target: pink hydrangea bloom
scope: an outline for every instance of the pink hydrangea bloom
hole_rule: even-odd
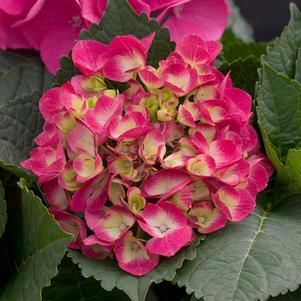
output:
[[[107,1],[85,0],[15,0],[11,1],[2,0],[0,4],[0,49],[13,48],[33,48],[40,51],[42,59],[51,73],[55,73],[59,67],[59,58],[63,55],[67,55],[74,42],[78,37],[81,29],[88,28],[92,22],[99,22],[106,9]],[[129,0],[130,4],[137,14],[144,12],[150,17],[157,16],[158,21],[167,20],[162,24],[170,30],[172,38],[176,41],[182,40],[184,36],[190,33],[195,33],[207,40],[215,40],[219,39],[227,25],[227,20],[229,13],[229,8],[226,0],[170,0],[166,1],[150,0]],[[118,79],[118,68],[125,67],[113,59],[104,69],[105,75]],[[142,57],[134,63],[142,63],[144,54],[138,48],[134,49],[132,45],[128,48]],[[127,51],[121,41],[116,43],[115,48],[111,50],[119,52],[118,46]],[[100,56],[98,45],[95,49],[91,48],[91,56],[96,50]],[[178,67],[172,66],[172,72],[179,72]],[[132,72],[136,66],[126,65]],[[98,42],[90,42],[96,45]],[[124,81],[129,80],[125,76]]]
[[[43,131],[35,140],[38,145],[31,153],[31,158],[23,162],[23,166],[37,175],[54,216],[66,231],[73,233],[75,237],[70,247],[80,250],[85,256],[95,260],[115,258],[122,269],[136,276],[145,275],[157,266],[161,257],[172,257],[196,239],[199,233],[207,235],[224,227],[228,221],[237,222],[247,217],[256,207],[256,195],[266,187],[273,170],[267,159],[261,154],[257,135],[251,124],[251,97],[245,92],[233,86],[229,75],[223,76],[214,66],[214,61],[222,46],[217,42],[208,42],[195,35],[190,35],[156,68],[146,65],[147,48],[139,40],[131,36],[118,37],[107,45],[92,41],[81,41],[74,47],[73,61],[82,73],[60,87],[49,90],[41,98],[40,107],[45,123]],[[106,86],[106,78],[128,83],[129,88],[123,92],[110,89]],[[91,233],[87,238],[85,224]],[[127,49],[122,49],[121,45],[127,45]]]

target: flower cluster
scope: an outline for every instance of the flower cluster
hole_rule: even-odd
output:
[[[55,73],[59,66],[59,60],[60,56],[68,54],[69,50],[73,45],[73,41],[78,38],[80,31],[89,27],[91,23],[98,23],[106,10],[107,0],[12,0],[10,1],[0,0],[0,49],[13,48],[11,49],[32,48],[41,52],[41,58],[51,73]],[[170,30],[172,38],[177,42],[184,35],[190,33],[195,33],[207,40],[219,39],[227,25],[227,19],[230,11],[226,0],[127,0],[137,14],[145,13],[150,17],[156,17],[158,21]]]
[[[197,233],[207,234],[223,228],[227,221],[236,222],[248,216],[255,207],[256,194],[265,188],[272,170],[268,162],[260,152],[257,134],[250,124],[251,112],[251,97],[245,92],[233,86],[229,75],[224,76],[212,65],[221,48],[218,42],[207,42],[195,35],[190,35],[156,68],[146,64],[148,50],[153,36],[146,37],[141,41],[132,36],[116,36],[108,46],[96,41],[79,41],[73,48],[72,59],[81,73],[60,87],[49,90],[41,98],[40,109],[45,121],[44,130],[35,140],[37,147],[32,150],[30,159],[23,162],[23,166],[37,175],[50,207],[50,211],[65,230],[74,234],[70,248],[81,250],[85,256],[94,259],[116,258],[120,267],[131,274],[139,276],[146,274],[158,265],[160,256],[171,257],[197,237]],[[111,81],[125,83],[127,87],[122,93],[109,87]]]

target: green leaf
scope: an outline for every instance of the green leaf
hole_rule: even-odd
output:
[[[297,149],[290,149],[288,152],[286,163],[287,170],[289,182],[289,186],[288,190],[293,191],[291,192],[301,193],[301,149],[295,150]]]
[[[275,151],[281,161],[284,162],[289,149],[301,147],[301,87],[295,80],[291,80],[284,75],[278,73],[269,66],[264,63],[261,78],[261,83],[258,85],[257,100],[258,107],[257,108],[258,120],[260,124],[264,129],[271,146]]]
[[[53,216],[49,214],[47,209],[43,205],[40,199],[27,189],[23,180],[19,184],[22,196],[21,213],[22,215],[18,225],[21,239],[19,242],[20,246],[18,250],[19,254],[19,258],[16,263],[17,267],[17,271],[13,277],[5,288],[0,297],[0,301],[38,301],[42,299],[41,290],[50,284],[50,280],[57,274],[57,267],[64,255],[68,244],[72,240],[71,236],[63,231],[54,220]]]
[[[290,292],[284,295],[280,295],[276,297],[268,299],[268,301],[300,301],[301,299],[301,289],[298,289],[298,290],[294,292]]]
[[[21,177],[31,178],[31,176],[20,167],[16,165],[22,160],[27,158],[33,145],[33,139],[41,130],[43,123],[39,113],[38,102],[42,91],[50,86],[51,78],[41,62],[37,54],[29,51],[24,52],[0,51],[0,89],[1,93],[0,98],[0,167],[13,173]]]
[[[231,14],[229,18],[229,26],[235,34],[237,36],[243,40],[247,42],[252,41],[253,39],[253,30],[249,23],[244,19],[240,13],[240,8],[236,5],[234,0],[229,0],[229,3],[231,7]]]
[[[223,63],[219,69],[223,74],[231,73],[231,78],[233,82],[234,86],[238,87],[246,91],[253,96],[255,92],[255,85],[258,79],[258,69],[260,66],[260,61],[258,60],[252,55],[245,58],[240,58],[236,60],[231,63]]]
[[[101,301],[130,301],[128,297],[123,293],[116,289],[111,292],[106,291],[100,287],[99,282],[92,278],[84,278],[81,273],[78,267],[74,264],[73,264],[69,258],[65,257],[58,268],[59,273],[51,282],[51,286],[44,289],[43,292],[43,301]]]
[[[177,271],[182,265],[185,260],[190,260],[194,258],[196,254],[196,246],[197,242],[194,242],[191,246],[184,249],[175,256],[162,259],[158,267],[148,274],[142,277],[134,277],[119,268],[117,262],[112,260],[98,261],[90,260],[76,251],[69,251],[67,256],[71,257],[73,262],[77,264],[81,269],[83,276],[87,278],[91,276],[100,281],[101,286],[106,290],[110,291],[114,288],[117,288],[123,291],[130,297],[132,301],[143,301],[149,288],[152,283],[159,283],[165,280],[171,281],[174,277]]]
[[[20,166],[15,164],[10,164],[0,161],[0,168],[11,173],[15,175],[19,178],[23,178],[30,183],[32,183],[36,182],[36,176],[35,176],[24,169]]]
[[[300,84],[301,82],[301,48],[299,48],[298,53],[297,59],[296,62],[296,67],[295,80],[299,82]]]
[[[7,220],[7,214],[6,212],[7,208],[6,203],[4,197],[4,190],[1,183],[0,181],[0,239],[3,233],[4,233],[5,227]]]
[[[112,39],[118,35],[125,35],[130,34],[135,36],[140,39],[154,32],[155,34],[153,42],[148,53],[147,64],[157,67],[160,60],[165,59],[171,51],[175,50],[175,43],[171,41],[169,31],[165,28],[161,28],[158,22],[154,19],[149,20],[146,14],[137,15],[126,0],[109,0],[105,13],[103,16],[99,25],[92,24],[89,30],[83,30],[80,35],[80,39],[97,40],[103,43],[108,44]],[[70,56],[61,60],[61,70],[58,71],[56,78],[56,83],[59,85],[65,82],[78,72],[75,69]]]
[[[263,62],[269,64],[273,68],[279,72],[283,73],[290,78],[295,78],[300,80],[299,74],[300,60],[298,60],[299,54],[299,49],[301,46],[301,15],[296,5],[292,3],[290,5],[291,18],[288,25],[283,31],[281,35],[271,46],[267,48],[267,55],[263,57]]]
[[[0,105],[16,98],[21,98],[25,95],[31,94],[33,90],[42,91],[50,85],[51,78],[47,70],[43,66],[37,54],[29,52],[0,51],[0,89],[1,93],[0,98]]]
[[[230,301],[249,301],[266,300],[270,296],[276,296],[280,293],[284,294],[289,290],[296,290],[301,281],[301,231],[301,194],[288,199],[272,210],[270,205],[265,198],[261,198],[254,213],[242,222],[231,224],[222,230],[209,236],[198,249],[197,254],[194,260],[185,262],[183,266],[178,272],[175,279],[180,286],[185,285],[188,293],[194,293],[197,298],[204,297],[205,301],[225,300]]]
[[[266,53],[266,44],[264,43],[246,42],[234,35],[232,31],[228,29],[223,35],[222,39],[222,43],[223,47],[221,55],[224,61],[230,63],[239,59],[244,59],[250,56],[253,56],[255,60],[259,60],[261,56]]]
[[[29,153],[34,144],[33,140],[42,129],[43,121],[40,115],[38,103],[41,95],[39,92],[35,92],[30,95],[25,96],[22,98],[14,99],[4,104],[0,104],[0,160],[6,163],[12,164],[16,164],[25,159],[29,156]]]

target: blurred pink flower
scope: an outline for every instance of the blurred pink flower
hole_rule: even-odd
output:
[[[42,59],[50,72],[54,74],[59,67],[59,58],[63,55],[67,55],[74,42],[78,37],[80,32],[83,28],[88,28],[92,22],[98,22],[101,18],[105,10],[107,2],[106,0],[18,0],[11,1],[6,0],[0,1],[0,48],[5,49],[9,48],[13,49],[22,48],[22,49],[33,48],[41,52]],[[152,17],[156,16],[159,21],[171,31],[171,37],[176,41],[181,40],[186,34],[193,33],[197,34],[205,40],[215,40],[219,39],[227,25],[227,20],[229,13],[229,8],[226,0],[128,0],[135,11],[139,14],[143,12]]]

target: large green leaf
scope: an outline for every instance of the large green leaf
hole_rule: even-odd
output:
[[[0,239],[3,233],[4,233],[5,227],[7,221],[6,204],[4,197],[4,190],[0,181]]]
[[[33,138],[41,131],[43,123],[39,110],[38,102],[41,94],[39,92],[35,92],[30,95],[25,96],[21,98],[11,100],[4,104],[0,104],[0,160],[6,163],[12,163],[16,164],[28,157],[30,151],[33,146]]]
[[[118,35],[125,35],[130,34],[135,36],[140,39],[154,32],[155,34],[151,47],[148,53],[147,63],[155,67],[157,67],[160,60],[165,59],[170,52],[174,50],[175,46],[175,43],[171,41],[169,31],[165,28],[161,28],[157,21],[154,19],[149,20],[146,14],[137,15],[128,3],[127,0],[110,0],[108,2],[106,10],[99,25],[92,24],[89,30],[84,30],[81,32],[80,39],[97,40],[107,44],[115,37]],[[62,59],[61,64],[61,70],[59,70],[56,76],[56,82],[58,85],[63,83],[70,79],[77,72],[70,58],[71,57]]]
[[[0,104],[6,103],[6,102],[16,98],[21,98],[25,95],[31,94],[33,90],[41,91],[49,86],[51,79],[49,74],[41,62],[37,54],[30,52],[26,52],[0,51],[0,89],[1,93],[0,98]]]
[[[242,222],[228,225],[225,229],[209,236],[198,249],[197,255],[194,260],[185,262],[183,266],[177,273],[175,280],[181,286],[185,285],[188,293],[194,293],[197,298],[204,297],[204,301],[264,301],[270,296],[276,296],[280,293],[284,294],[289,290],[296,290],[301,281],[301,230],[301,194],[288,199],[272,210],[270,204],[262,197],[254,213]]]
[[[58,272],[57,267],[64,255],[68,244],[72,240],[71,236],[63,231],[54,220],[42,203],[40,199],[31,191],[26,188],[24,181],[19,182],[22,196],[21,211],[21,217],[18,225],[20,241],[18,242],[20,246],[18,249],[18,258],[16,262],[17,267],[17,271],[13,277],[5,288],[0,297],[0,301],[40,301],[42,298],[41,292],[43,288],[49,285],[51,280]]]
[[[33,145],[33,138],[41,131],[42,125],[42,120],[39,113],[38,102],[42,91],[50,86],[51,78],[41,62],[37,54],[30,52],[16,52],[10,51],[8,52],[0,51],[0,89],[1,93],[0,98],[0,167],[14,173],[19,176],[30,178],[29,174],[23,171],[17,164],[28,157],[29,152]]]
[[[286,163],[287,172],[289,181],[288,186],[289,184],[289,190],[293,192],[297,192],[297,193],[301,192],[301,149],[295,150],[297,149],[290,149],[288,152]]]
[[[290,79],[284,75],[278,73],[268,65],[264,64],[261,77],[261,81],[258,86],[257,101],[258,106],[257,108],[258,120],[260,124],[264,129],[270,142],[272,147],[283,162],[284,162],[289,149],[301,147],[301,86],[294,80]]]
[[[117,288],[123,291],[130,297],[132,301],[143,301],[149,288],[152,283],[159,283],[165,280],[171,281],[174,277],[177,271],[182,265],[185,260],[190,260],[194,258],[196,254],[196,248],[197,242],[194,242],[191,246],[184,249],[175,256],[168,258],[162,259],[158,267],[148,274],[142,277],[134,277],[120,269],[115,260],[96,261],[90,260],[76,251],[69,251],[68,254],[72,259],[73,262],[77,264],[81,269],[84,277],[91,277],[91,276],[100,281],[101,286],[105,289],[109,291],[115,288]]]
[[[290,292],[284,295],[280,295],[276,297],[272,297],[267,301],[300,301],[301,299],[301,289],[299,288],[298,290],[294,292]]]
[[[51,282],[51,286],[44,289],[43,292],[43,301],[103,301],[129,301],[129,298],[125,294],[121,292],[116,289],[111,292],[106,291],[100,287],[99,282],[92,278],[84,278],[81,273],[77,265],[73,264],[69,258],[65,257],[62,262],[58,268],[59,273]]]
[[[295,78],[296,74],[298,79],[300,80],[299,76],[300,70],[295,67],[300,67],[300,60],[297,60],[299,56],[299,49],[301,46],[301,15],[296,5],[292,3],[290,6],[291,16],[290,21],[288,25],[283,31],[281,35],[271,46],[267,48],[267,55],[263,58],[263,62],[267,63],[272,67],[279,72],[283,73],[290,78]]]

